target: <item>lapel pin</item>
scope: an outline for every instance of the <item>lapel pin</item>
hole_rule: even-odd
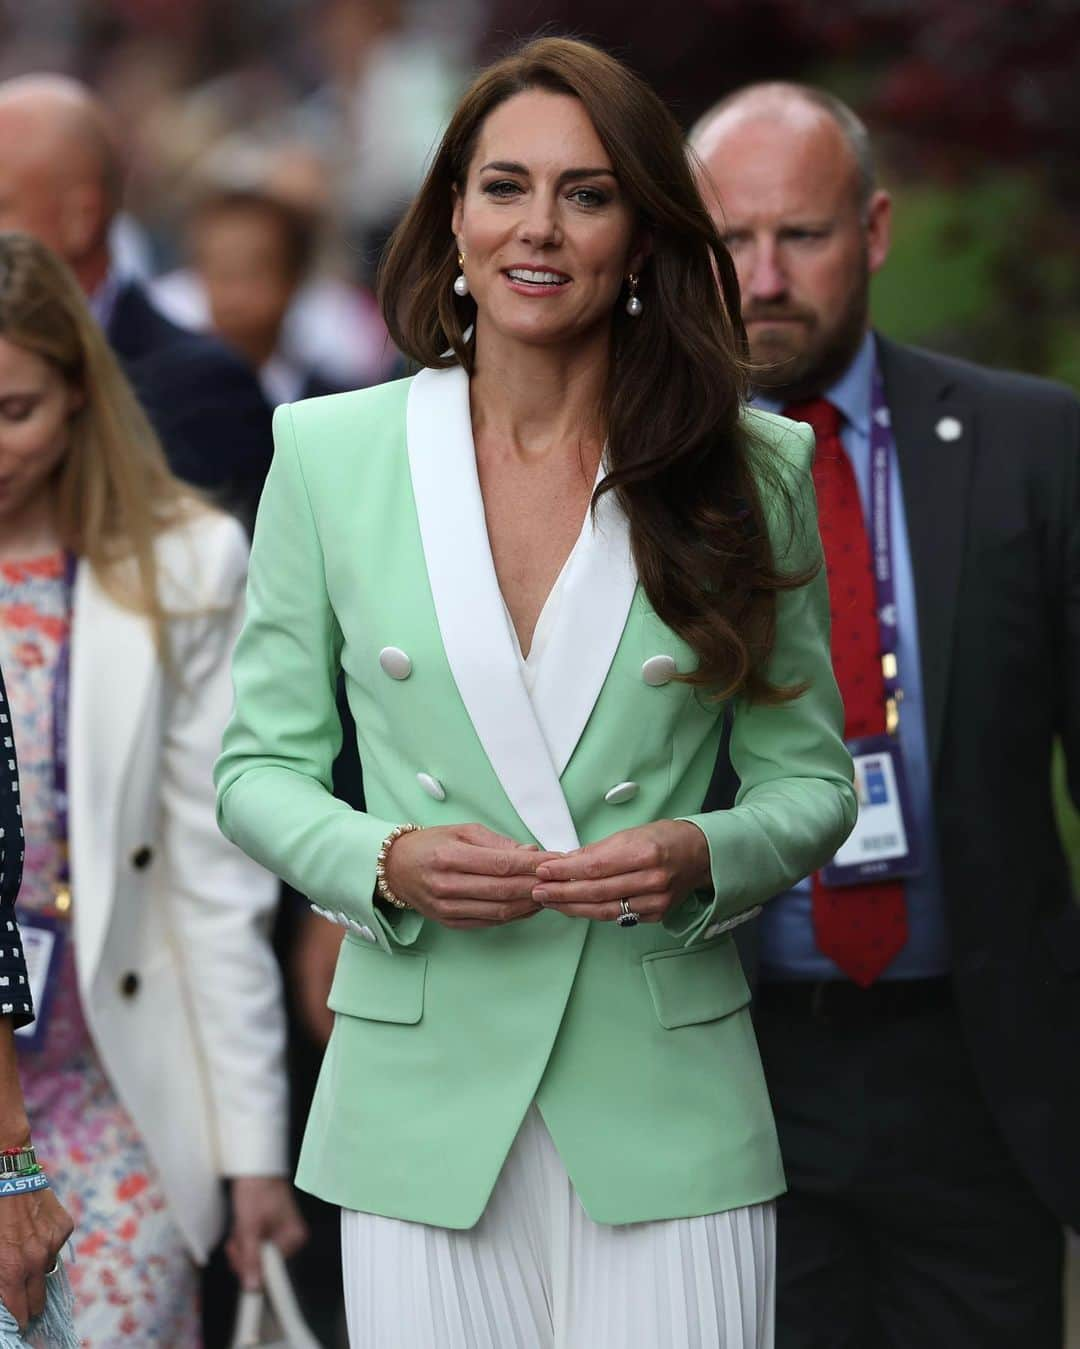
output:
[[[943,416],[936,424],[935,430],[939,439],[948,442],[956,441],[963,434],[963,426],[959,419],[953,416]]]

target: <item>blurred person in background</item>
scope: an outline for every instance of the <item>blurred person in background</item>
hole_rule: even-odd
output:
[[[18,1072],[16,1032],[32,1026],[34,1011],[31,987],[15,910],[22,874],[24,845],[16,751],[5,685],[0,675],[0,722],[3,768],[0,772],[0,1154],[19,1165],[19,1153],[32,1147],[32,1134]],[[43,1311],[48,1278],[74,1226],[51,1186],[30,1192],[0,1194],[0,1304],[13,1315],[20,1327]],[[24,1162],[37,1164],[33,1153]]]
[[[1080,798],[1080,404],[1066,388],[901,346],[869,327],[869,282],[890,251],[890,197],[877,187],[867,130],[845,104],[811,87],[754,85],[723,100],[692,133],[708,201],[737,266],[760,406],[809,422],[818,433],[815,477],[832,604],[832,652],[861,778],[861,823],[852,840],[866,866],[825,873],[772,901],[759,924],[756,1020],[790,1188],[778,1206],[780,1349],[961,1349],[1059,1349],[1062,1339],[1063,1223],[1080,1224],[1080,1073],[1080,920],[1052,810],[1050,764],[1055,736],[1064,744],[1073,801]],[[906,793],[885,783],[883,762],[906,779]]]
[[[233,1266],[246,1285],[258,1285],[261,1241],[273,1238],[289,1254],[305,1235],[285,1176],[286,1099],[280,985],[266,930],[276,902],[277,882],[220,838],[213,819],[211,765],[231,702],[228,663],[242,608],[247,547],[238,523],[202,502],[171,474],[152,431],[69,270],[25,233],[0,233],[0,652],[22,755],[26,860],[20,920],[58,935],[32,1038],[19,1048],[27,1111],[43,1161],[72,1211],[79,1237],[71,1272],[83,1345],[162,1343],[182,1349],[200,1344],[197,1268],[217,1238],[224,1213],[220,1179],[231,1178]]]
[[[212,330],[247,359],[256,370],[270,406],[341,391],[341,387],[295,358],[282,344],[282,332],[287,313],[310,267],[316,242],[315,222],[298,208],[265,192],[234,190],[208,196],[197,206],[189,230],[195,276],[204,289]]]
[[[106,115],[91,94],[76,82],[58,76],[25,76],[0,85],[0,228],[30,232],[63,258],[77,277],[100,324],[158,434],[173,472],[184,481],[206,490],[251,525],[272,449],[269,408],[249,364],[221,344],[177,327],[152,305],[140,284],[113,269],[108,236],[121,199],[121,172]]]
[[[311,148],[294,142],[262,146],[240,138],[228,138],[200,165],[197,176],[202,184],[188,213],[185,246],[192,263],[155,279],[150,288],[155,301],[173,320],[200,331],[214,331],[246,352],[259,369],[271,406],[290,399],[299,388],[304,396],[369,386],[401,373],[401,359],[391,343],[373,294],[349,278],[343,243],[331,209],[325,163]]]
[[[338,149],[337,175],[351,242],[368,261],[371,276],[382,245],[413,197],[464,82],[461,53],[436,29],[425,25],[422,8],[399,0],[316,0],[311,17],[312,32],[326,72],[326,80],[297,110],[297,121],[318,144]]]
[[[839,846],[856,813],[826,635],[827,600],[809,478],[812,437],[802,426],[743,410],[734,273],[686,167],[679,127],[652,91],[617,61],[582,42],[536,41],[481,74],[462,101],[383,267],[383,308],[399,346],[424,367],[415,379],[278,409],[276,451],[255,534],[247,615],[234,662],[236,705],[217,770],[221,827],[346,930],[329,1003],[336,1016],[300,1160],[302,1184],[341,1207],[346,1305],[354,1345],[766,1349],[772,1344],[772,1199],[784,1185],[731,925]],[[328,790],[340,737],[334,692],[343,670],[360,737],[368,809],[351,811]],[[723,689],[735,703],[734,754],[747,776],[736,810],[679,818],[702,800],[724,723]]]
[[[298,146],[261,147],[239,140],[223,145],[203,169],[205,179],[251,181],[253,186],[205,188],[188,224],[187,235],[195,266],[168,274],[153,285],[156,302],[195,327],[211,327],[257,367],[271,405],[382,381],[401,360],[390,342],[373,297],[363,289],[326,272],[312,276],[312,262],[326,210],[320,160]],[[275,946],[286,974],[289,1082],[293,1102],[292,1135],[296,1155],[332,1019],[326,1005],[342,929],[313,913],[302,898],[286,887],[275,931]],[[301,1195],[300,1202],[312,1238],[293,1266],[294,1281],[315,1331],[331,1339],[341,1307],[339,1215],[315,1196]],[[362,782],[353,721],[341,688],[337,699],[344,747],[334,770],[334,795],[363,810]],[[232,1284],[221,1259],[213,1260],[203,1284],[207,1337],[215,1345],[231,1321]],[[313,367],[304,352],[333,355],[338,380]]]

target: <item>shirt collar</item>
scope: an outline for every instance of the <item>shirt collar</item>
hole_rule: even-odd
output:
[[[303,369],[293,364],[279,351],[272,354],[257,373],[264,392],[271,406],[275,407],[281,404],[294,402],[301,398],[305,381]]]
[[[873,333],[868,330],[847,369],[822,395],[838,409],[847,423],[863,436],[869,436],[872,392],[872,374],[876,359],[876,345]],[[755,396],[752,400],[753,406],[765,411],[782,412],[784,402],[765,396]]]
[[[122,276],[111,265],[103,281],[88,299],[89,308],[101,328],[107,332],[110,325],[122,282]]]

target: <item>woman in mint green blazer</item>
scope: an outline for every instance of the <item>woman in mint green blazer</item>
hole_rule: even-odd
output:
[[[337,1016],[306,1134],[298,1183],[342,1208],[346,1301],[353,1343],[366,1346],[738,1347],[771,1345],[772,1209],[783,1175],[731,928],[835,852],[854,822],[855,802],[831,660],[806,428],[741,409],[742,342],[732,265],[697,195],[674,121],[647,87],[615,61],[583,43],[546,38],[484,72],[465,96],[383,266],[383,304],[396,341],[425,368],[411,380],[278,409],[275,453],[254,536],[245,626],[235,654],[236,707],[217,772],[222,830],[347,930],[328,1003]],[[355,813],[329,793],[340,738],[334,684],[343,669],[364,765],[368,812]],[[731,811],[699,814],[727,714],[741,794]]]

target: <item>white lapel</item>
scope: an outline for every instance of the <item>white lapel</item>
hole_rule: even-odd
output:
[[[599,697],[624,629],[638,581],[630,547],[629,525],[612,492],[602,496],[594,518],[590,516],[565,573],[551,633],[532,692],[533,704],[559,777],[563,774]]]
[[[157,662],[149,625],[144,618],[119,606],[103,592],[86,561],[78,563],[73,602],[72,654],[69,723],[69,812],[73,908],[81,988],[87,993],[98,965],[115,898],[119,816],[125,788],[126,771]]]
[[[475,459],[467,375],[459,366],[443,371],[422,370],[413,381],[407,407],[407,435],[411,477],[427,570],[443,644],[456,685],[487,757],[521,820],[544,847],[562,852],[578,847],[577,834],[559,780],[601,688],[624,624],[633,590],[633,573],[625,570],[630,555],[611,510],[601,512],[601,530],[589,529],[566,580],[568,588],[553,636],[543,691],[529,697],[493,565]]]

